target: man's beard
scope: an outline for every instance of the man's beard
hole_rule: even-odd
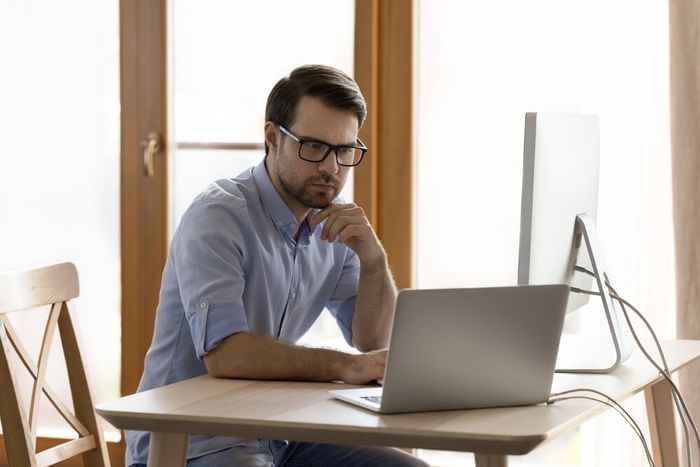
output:
[[[278,166],[278,178],[285,191],[293,197],[301,204],[307,207],[317,209],[322,209],[331,204],[332,200],[338,196],[338,186],[332,182],[332,177],[327,174],[321,174],[317,177],[311,178],[299,183],[288,180]],[[317,194],[312,194],[310,185],[319,182],[326,184],[334,184],[336,186],[327,196],[321,193]]]

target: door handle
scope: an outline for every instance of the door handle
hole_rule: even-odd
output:
[[[160,135],[155,132],[149,132],[147,140],[140,143],[143,148],[143,160],[144,174],[148,177],[153,177],[154,171],[153,157],[162,149],[162,143]]]

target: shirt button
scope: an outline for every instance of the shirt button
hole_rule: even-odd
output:
[[[203,308],[204,310],[207,306],[206,302],[202,302],[199,304],[199,308],[203,310]]]
[[[276,222],[278,226],[282,226],[283,224],[284,223],[280,220],[279,220]]]
[[[296,298],[296,294],[297,296],[296,292],[293,292],[292,294],[292,298]]]

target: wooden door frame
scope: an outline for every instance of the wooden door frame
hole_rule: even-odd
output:
[[[122,319],[121,392],[124,396],[136,391],[143,369],[144,358],[152,339],[162,273],[167,255],[168,236],[167,213],[167,52],[167,0],[120,0],[121,152],[121,237]],[[156,132],[163,138],[160,151],[154,159],[154,176],[145,175],[142,143],[150,132]]]
[[[355,171],[354,196],[356,203],[364,208],[387,252],[390,265],[399,288],[408,288],[414,286],[413,245],[413,170],[414,165],[413,110],[413,84],[414,0],[356,0],[355,25],[355,77],[368,103],[368,115],[360,136],[372,153]]]
[[[121,164],[122,222],[122,395],[135,392],[143,369],[143,359],[151,342],[161,277],[167,254],[167,140],[163,151],[156,160],[155,177],[144,177],[140,143],[151,130],[167,136],[167,0],[120,0],[121,42],[122,160]],[[368,214],[390,256],[390,262],[399,287],[413,286],[412,247],[413,103],[413,0],[356,0],[355,55],[355,76],[368,101],[368,117],[361,134],[372,149],[371,163],[359,165],[355,178],[355,195]]]
[[[134,393],[143,370],[143,359],[151,342],[161,277],[167,254],[167,140],[163,143],[164,150],[155,161],[155,174],[153,178],[144,177],[141,142],[151,130],[168,136],[167,69],[167,0],[120,0],[121,64],[121,147],[122,338],[121,394]],[[413,25],[413,0],[356,0],[355,31],[355,76],[368,101],[368,117],[361,134],[373,152],[368,164],[359,165],[355,177],[355,197],[367,212],[389,255],[390,263],[399,287],[413,286],[412,222],[413,216]]]

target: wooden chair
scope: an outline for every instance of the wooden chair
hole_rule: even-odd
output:
[[[96,418],[90,389],[74,328],[69,311],[72,307],[70,300],[79,295],[78,273],[73,263],[62,263],[40,268],[0,274],[0,415],[7,457],[10,465],[20,467],[36,467],[52,465],[75,456],[82,455],[83,465],[93,467],[110,467],[105,440]],[[37,413],[40,397],[42,392],[80,437],[38,453],[36,449]],[[10,312],[32,312],[34,308],[50,304],[50,309],[37,364],[32,360],[6,316]],[[70,410],[47,384],[45,380],[48,357],[54,333],[58,326],[73,402],[74,411]],[[13,349],[34,380],[27,418],[17,378],[10,363],[10,356]]]

